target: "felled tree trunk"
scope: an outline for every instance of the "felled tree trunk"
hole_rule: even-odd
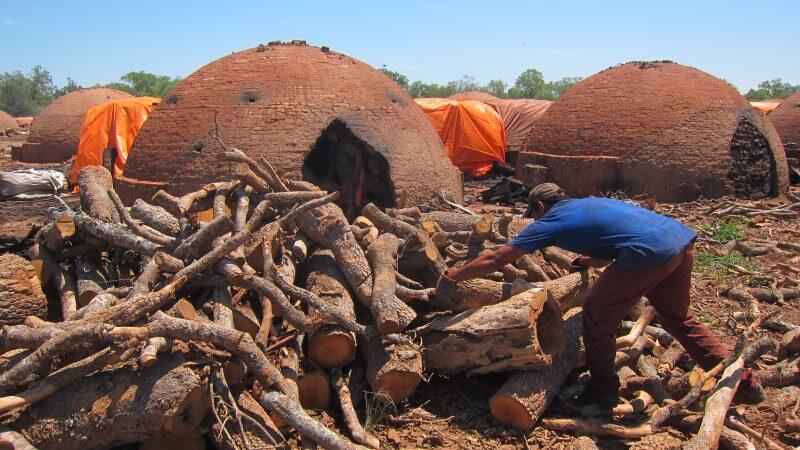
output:
[[[76,263],[76,284],[78,295],[77,301],[81,306],[85,306],[106,288],[106,282],[93,262],[86,260],[81,260]]]
[[[372,298],[370,309],[374,320],[380,333],[385,335],[402,331],[408,324],[409,315],[404,315],[396,307],[398,300],[395,295],[396,285],[396,262],[400,243],[396,236],[390,233],[383,233],[367,249],[373,272],[373,283]]]
[[[174,236],[178,234],[180,230],[179,221],[165,209],[159,206],[149,204],[141,199],[137,199],[134,203],[130,210],[131,216],[141,221],[152,228],[168,236]]]
[[[127,368],[97,374],[78,382],[46,399],[23,410],[10,426],[23,434],[36,446],[42,449],[100,449],[142,441],[152,436],[171,434],[188,434],[195,430],[205,416],[208,409],[207,387],[205,381],[176,354],[161,358],[147,370],[140,372]]]
[[[331,251],[326,249],[321,249],[316,251],[307,259],[305,267],[308,272],[306,288],[325,302],[334,305],[344,313],[355,320],[354,306],[353,301],[347,288],[347,282],[338,267]],[[310,358],[324,367],[331,368],[341,367],[349,363],[355,356],[356,341],[353,333],[321,317],[320,313],[313,308],[309,308],[309,316],[316,321],[322,321],[327,323],[309,335],[308,340],[308,353]]]
[[[536,286],[549,292],[551,296],[559,305],[562,313],[567,311],[572,308],[582,306],[600,274],[603,271],[593,269],[576,272],[554,280],[533,284]]]
[[[363,357],[366,363],[366,378],[373,391],[386,393],[394,402],[403,401],[412,395],[422,378],[423,368],[419,346],[406,337],[399,335],[391,335],[383,339],[372,334],[369,338],[358,337],[359,345]]]
[[[451,310],[455,313],[498,303],[512,296],[512,284],[483,279],[475,279],[458,283],[442,278],[437,287],[430,305],[437,310]]]
[[[27,260],[15,254],[8,253],[0,255],[0,324],[8,325],[21,324],[27,316],[35,316],[41,318],[47,318],[47,300],[41,288],[41,283],[32,264]]]
[[[79,171],[78,176],[78,185],[80,189],[81,208],[90,216],[103,222],[121,222],[117,209],[106,192],[113,189],[113,180],[111,174],[104,167],[98,166],[86,166]]]
[[[576,312],[565,319],[563,326],[565,343],[563,351],[556,357],[551,365],[537,370],[519,372],[511,376],[495,394],[489,399],[489,409],[494,419],[505,425],[523,430],[530,430],[558,393],[562,385],[579,360],[581,353],[582,313]]]
[[[564,346],[561,314],[557,303],[548,297],[547,291],[532,288],[500,303],[438,319],[416,330],[423,341],[423,359],[427,368],[448,375],[464,372],[471,375],[519,369],[531,369],[551,365],[553,358]]]
[[[475,222],[481,220],[481,216],[462,213],[439,211],[432,211],[421,215],[421,220],[429,219],[435,221],[442,230],[446,232],[467,231],[471,231]]]
[[[761,384],[766,387],[781,387],[786,386],[800,382],[800,356],[760,370],[755,373],[755,379]]]

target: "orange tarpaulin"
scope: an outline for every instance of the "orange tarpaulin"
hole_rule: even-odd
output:
[[[485,175],[492,167],[494,161],[505,163],[505,152],[506,138],[502,121],[498,113],[490,106],[480,101],[427,98],[428,99],[416,99],[417,104],[422,108],[436,129],[453,164],[463,172],[478,176]]]
[[[84,167],[91,165],[103,165],[103,153],[106,148],[116,148],[117,154],[114,169],[114,176],[122,175],[127,159],[129,150],[142,125],[159,102],[160,98],[150,97],[138,97],[131,99],[111,101],[92,107],[87,113],[84,119],[79,140],[79,145],[70,180],[70,184],[77,184],[77,173]]]
[[[759,110],[762,114],[766,114],[770,112],[779,106],[782,101],[781,99],[769,99],[762,101],[754,101],[750,102],[751,106]]]

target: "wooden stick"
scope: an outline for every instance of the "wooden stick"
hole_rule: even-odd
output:
[[[37,450],[37,448],[30,444],[26,438],[23,435],[4,425],[0,424],[0,446],[1,446],[10,450]]]
[[[260,402],[265,409],[277,415],[294,428],[303,436],[308,437],[321,446],[326,449],[335,450],[363,450],[368,448],[347,441],[308,415],[299,405],[284,394],[272,391],[265,391],[261,394]]]
[[[330,374],[331,384],[335,391],[337,392],[343,417],[352,437],[358,443],[377,450],[380,446],[380,441],[364,429],[359,421],[357,414],[353,405],[351,395],[347,384],[344,379],[340,369],[331,369]]]
[[[638,339],[655,316],[657,311],[652,306],[648,306],[644,310],[627,335],[616,339],[616,344],[617,348],[623,348],[632,345]]]

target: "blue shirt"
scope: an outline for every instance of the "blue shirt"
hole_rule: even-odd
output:
[[[531,253],[549,246],[555,246],[590,257],[615,261],[615,267],[630,269],[655,267],[667,262],[679,253],[697,237],[696,233],[679,222],[651,211],[631,204],[608,198],[584,198],[559,201],[540,219],[527,226],[509,245]]]

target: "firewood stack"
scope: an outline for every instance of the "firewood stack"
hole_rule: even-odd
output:
[[[203,448],[205,432],[219,449],[288,448],[296,436],[302,446],[337,449],[378,448],[381,442],[363,428],[356,410],[366,391],[381,392],[397,404],[411,397],[426,371],[447,375],[510,372],[509,379],[490,401],[490,411],[499,422],[520,428],[532,428],[580,360],[580,306],[599,273],[595,270],[570,273],[570,256],[555,249],[526,256],[483,279],[453,285],[440,276],[449,267],[457,266],[508,240],[525,225],[515,217],[480,216],[447,211],[423,211],[418,207],[383,210],[368,204],[351,224],[334,201],[338,198],[304,182],[282,180],[267,160],[256,161],[234,148],[224,154],[234,167],[232,180],[216,182],[178,198],[161,190],[148,201],[139,198],[130,208],[123,205],[105,167],[85,167],[79,175],[81,210],[52,209],[52,223],[42,228],[29,255],[52,299],[48,309],[3,326],[0,338],[0,412],[7,428],[0,435],[23,449],[26,441],[38,448],[91,449],[138,443],[141,448]],[[664,333],[649,325],[650,311],[632,326],[619,366],[631,364]],[[309,415],[308,410],[340,410],[346,429],[335,431]],[[657,385],[649,367],[637,386]],[[788,355],[797,351],[797,341],[788,338],[783,351]],[[663,355],[673,367],[677,360],[668,346]],[[665,395],[646,391],[661,402]],[[555,421],[546,426],[570,428]]]

